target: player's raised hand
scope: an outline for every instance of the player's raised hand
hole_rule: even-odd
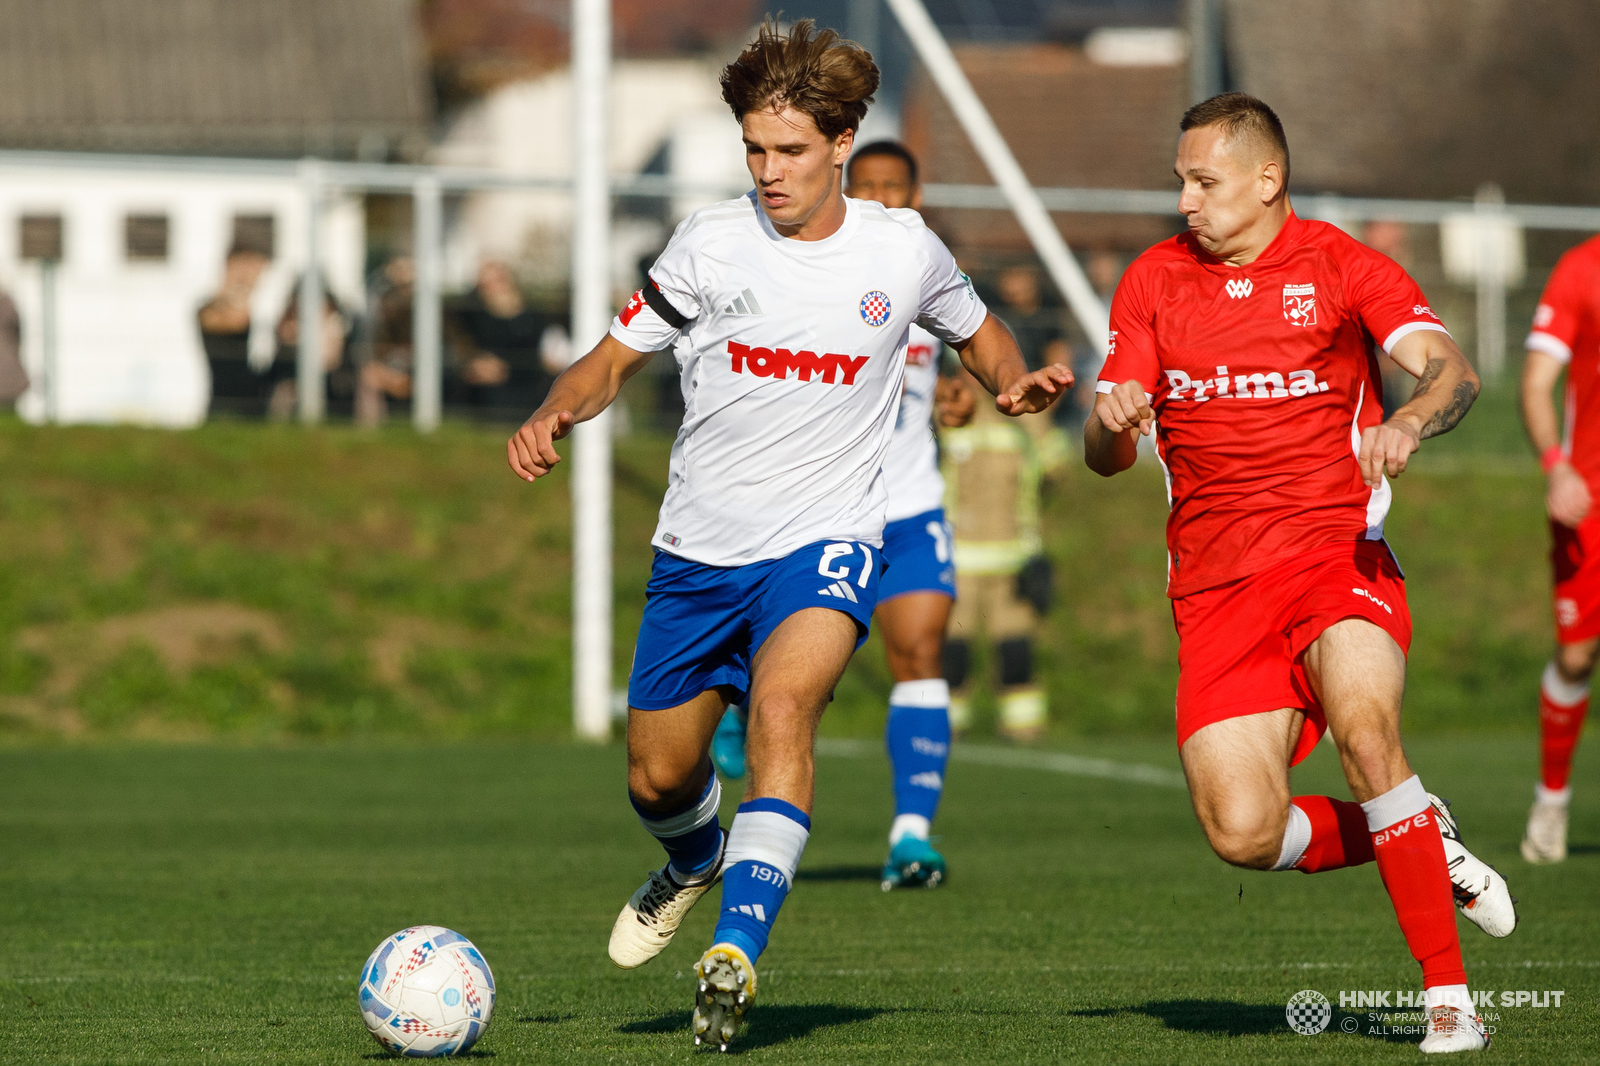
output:
[[[1588,514],[1592,505],[1592,497],[1585,480],[1570,463],[1563,461],[1553,466],[1548,477],[1546,497],[1547,511],[1552,519],[1571,528],[1576,528]]]
[[[1147,437],[1153,429],[1155,415],[1143,386],[1135,379],[1115,385],[1110,391],[1097,395],[1094,414],[1106,428],[1118,434],[1134,430]]]
[[[570,433],[575,420],[569,411],[540,412],[535,413],[508,441],[507,449],[509,465],[518,476],[529,482],[547,474],[562,459],[552,445]]]
[[[935,393],[935,403],[939,424],[947,428],[959,428],[971,422],[976,410],[976,402],[973,392],[958,376],[941,376],[937,381]]]
[[[1362,434],[1358,460],[1365,484],[1375,487],[1380,484],[1385,473],[1394,478],[1406,469],[1409,456],[1420,446],[1421,433],[1415,426],[1401,418],[1393,418],[1379,425],[1367,428]]]
[[[1046,410],[1074,385],[1075,379],[1071,370],[1063,364],[1053,364],[1023,375],[996,397],[996,408],[1003,414],[1017,416]]]

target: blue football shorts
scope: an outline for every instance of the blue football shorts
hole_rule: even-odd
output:
[[[640,710],[657,710],[680,706],[712,687],[729,686],[741,702],[748,691],[750,664],[764,641],[789,616],[808,607],[826,607],[846,613],[857,623],[857,648],[866,638],[884,564],[879,549],[853,541],[822,541],[807,546],[785,557],[734,567],[722,567],[693,562],[657,549],[629,681],[629,705]]]
[[[883,552],[888,569],[884,573],[878,596],[880,602],[912,592],[933,592],[956,598],[956,586],[952,531],[941,508],[890,523],[885,527]]]

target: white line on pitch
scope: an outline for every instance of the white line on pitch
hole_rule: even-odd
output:
[[[1072,776],[1084,776],[1126,781],[1165,788],[1186,789],[1186,781],[1181,773],[1144,764],[1119,762],[1064,753],[958,743],[952,746],[950,757],[952,761],[994,766],[1038,770]],[[865,757],[882,753],[882,745],[878,742],[841,738],[819,738],[816,743],[817,754],[839,757]]]

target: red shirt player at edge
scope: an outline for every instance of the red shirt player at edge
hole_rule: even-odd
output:
[[[1540,689],[1541,777],[1520,851],[1529,863],[1554,863],[1566,859],[1571,761],[1588,708],[1590,678],[1600,654],[1600,518],[1591,504],[1600,487],[1600,238],[1591,238],[1565,254],[1554,269],[1536,310],[1521,383],[1521,405],[1526,429],[1548,477],[1546,503],[1551,528],[1557,651],[1542,675]],[[1565,436],[1551,394],[1564,370],[1566,374]]]
[[[1287,193],[1290,155],[1281,124],[1268,105],[1240,92],[1197,103],[1183,116],[1176,166],[1188,231],[1141,254],[1118,284],[1111,311],[1112,350],[1101,373],[1095,410],[1085,428],[1086,463],[1104,477],[1135,465],[1138,436],[1153,434],[1169,479],[1169,592],[1180,642],[1176,714],[1180,753],[1198,819],[1217,855],[1236,866],[1312,873],[1376,861],[1408,946],[1421,965],[1429,1020],[1423,1051],[1478,1050],[1489,1041],[1468,992],[1451,900],[1491,935],[1508,935],[1517,919],[1504,879],[1462,847],[1445,805],[1425,791],[1402,751],[1399,720],[1410,626],[1402,575],[1381,534],[1390,486],[1422,441],[1455,427],[1477,395],[1477,378],[1416,285],[1398,265],[1330,225],[1296,218]],[[1325,729],[1332,732],[1354,801],[1290,794],[1289,769],[1312,749]],[[1384,422],[1375,342],[1420,381],[1410,401]]]

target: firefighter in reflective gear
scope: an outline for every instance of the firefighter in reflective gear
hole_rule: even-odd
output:
[[[944,646],[944,674],[951,688],[951,727],[962,732],[971,725],[970,688],[973,643],[984,636],[991,644],[998,665],[999,729],[1008,738],[1025,742],[1040,736],[1047,723],[1046,691],[1034,680],[1033,640],[1049,604],[1051,577],[1048,559],[1043,555],[1039,528],[1040,478],[1061,447],[1048,420],[1009,419],[980,398],[968,425],[941,428],[942,471],[946,485],[945,509],[954,530],[957,596]],[[962,372],[968,392],[981,396],[977,383]]]

